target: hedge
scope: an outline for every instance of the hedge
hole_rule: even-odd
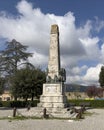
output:
[[[75,104],[76,106],[80,106],[81,103],[90,103],[90,106],[93,108],[104,108],[104,100],[81,100],[77,99],[75,100],[68,100],[68,104]]]
[[[33,107],[37,106],[37,104],[39,101],[40,100],[35,100],[33,101],[0,101],[0,107],[16,107],[20,108],[27,107],[29,104],[32,108]]]
[[[29,105],[33,107],[37,106],[37,103],[39,103],[39,100],[36,100],[32,101],[0,101],[0,107],[16,107],[20,108],[27,107]],[[68,104],[75,104],[76,106],[80,106],[80,104],[84,102],[85,103],[90,103],[91,107],[94,108],[104,108],[104,100],[81,100],[77,99],[75,100],[68,100]]]

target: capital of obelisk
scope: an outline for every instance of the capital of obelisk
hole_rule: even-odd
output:
[[[49,110],[56,110],[56,111],[65,107],[66,103],[66,99],[65,92],[64,83],[66,79],[66,74],[65,69],[61,68],[60,67],[60,53],[59,36],[59,29],[58,25],[55,24],[51,26],[50,41],[49,57],[48,66],[46,81],[45,85],[44,83],[43,86],[43,92],[40,98],[40,103],[39,105],[44,108],[47,108]]]

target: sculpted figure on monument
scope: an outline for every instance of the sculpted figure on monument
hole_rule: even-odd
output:
[[[54,75],[54,81],[55,83],[59,82],[59,80],[57,76],[58,75]]]
[[[46,78],[46,82],[49,83],[51,82],[51,77],[47,75]]]
[[[54,83],[65,82],[66,80],[66,72],[64,68],[61,68],[59,72],[59,76],[55,75],[54,74],[54,79],[53,79],[49,76],[47,74],[46,78],[46,82],[49,83]]]
[[[61,68],[59,72],[59,81],[61,82],[65,82],[66,80],[66,72],[64,68]]]

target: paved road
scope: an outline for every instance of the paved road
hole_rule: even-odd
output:
[[[15,120],[11,121],[7,119],[5,120],[0,120],[0,130],[104,130],[104,109],[92,109],[88,111],[95,113],[94,114],[90,116],[86,116],[85,119],[79,121],[75,121],[71,122],[67,120],[44,120],[46,119],[40,120],[35,120],[31,119],[25,120],[17,120],[17,121]],[[12,114],[12,110],[0,110],[0,117],[5,116],[13,115]]]

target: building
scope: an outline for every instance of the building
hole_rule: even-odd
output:
[[[85,86],[74,84],[67,84],[65,85],[66,89],[66,93],[67,99],[83,99],[88,98],[86,91],[88,87],[89,86]]]
[[[0,95],[0,100],[3,101],[7,101],[12,100],[12,96],[9,90],[5,90],[3,94]]]

